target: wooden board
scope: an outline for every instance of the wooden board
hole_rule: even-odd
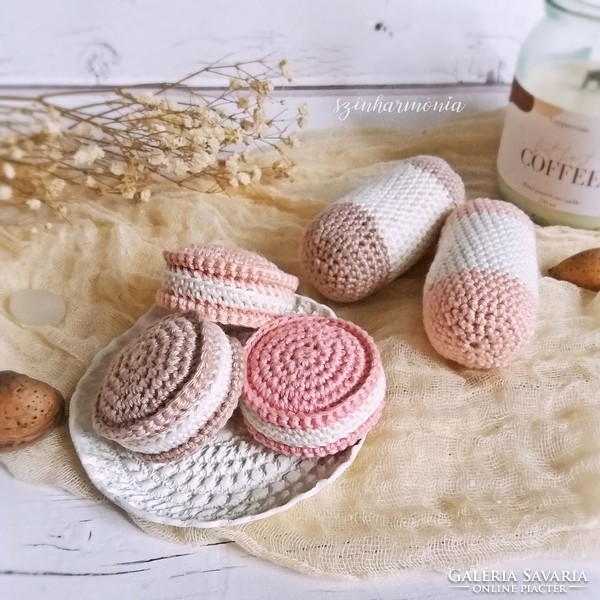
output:
[[[371,0],[367,2],[340,0],[304,0],[298,3],[280,0],[230,0],[224,3],[194,0],[107,0],[100,2],[23,0],[0,3],[0,85],[91,85],[172,80],[197,70],[202,65],[228,56],[229,61],[253,60],[270,55],[275,59],[288,58],[296,71],[295,86],[382,84],[510,82],[521,42],[543,13],[542,0],[506,0],[502,2],[422,0]]]

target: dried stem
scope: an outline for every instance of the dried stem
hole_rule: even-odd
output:
[[[67,211],[64,202],[68,186],[80,186],[102,195],[117,194],[128,200],[148,200],[151,195],[151,183],[161,180],[191,189],[196,180],[204,180],[203,190],[222,191],[232,187],[257,184],[265,173],[272,177],[288,177],[293,167],[281,144],[293,147],[296,142],[294,135],[288,133],[293,125],[303,126],[306,115],[304,106],[295,117],[285,119],[282,110],[271,116],[271,78],[282,77],[291,80],[287,60],[273,66],[264,59],[255,62],[228,64],[213,63],[175,82],[157,84],[152,92],[147,84],[98,90],[108,95],[107,99],[68,106],[68,98],[89,95],[89,89],[46,93],[34,98],[0,94],[0,203],[23,206],[36,212],[43,204],[63,218]],[[201,93],[188,84],[199,75],[228,78],[229,86]],[[249,150],[276,149],[276,157],[269,162],[260,152],[261,165],[257,165]]]

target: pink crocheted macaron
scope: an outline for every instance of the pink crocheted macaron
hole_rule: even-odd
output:
[[[208,321],[201,321],[192,313],[166,316],[146,330],[140,337],[124,348],[113,360],[103,381],[96,400],[93,422],[95,430],[101,435],[153,461],[164,462],[178,459],[191,453],[211,439],[225,424],[236,407],[240,396],[243,374],[243,355],[240,343],[226,335],[219,326]]]
[[[339,302],[351,302],[365,298],[406,271],[422,258],[435,244],[444,221],[452,209],[464,201],[465,194],[462,180],[442,158],[430,156],[416,156],[402,162],[381,177],[350,193],[330,206],[309,224],[302,241],[301,260],[310,282],[326,297]]]
[[[241,404],[241,408],[246,426],[255,440],[274,450],[288,455],[318,457],[336,453],[343,450],[365,436],[377,421],[382,411],[385,391],[385,378],[378,350],[372,338],[356,325],[339,319],[313,316],[296,316],[277,319],[257,330],[244,347],[246,367]]]
[[[284,272],[261,255],[238,248],[207,244],[194,244],[175,252],[167,251],[163,253],[167,266],[161,288],[157,291],[156,301],[161,307],[180,312],[193,311],[205,318],[220,323],[256,328],[276,317],[292,313],[295,303],[295,292],[298,286],[298,278]]]
[[[461,206],[452,212],[444,226],[436,254],[426,278],[423,305],[425,330],[434,348],[443,356],[471,368],[485,369],[506,366],[530,340],[535,328],[538,295],[538,274],[535,232],[531,220],[514,205],[498,200],[476,199]]]

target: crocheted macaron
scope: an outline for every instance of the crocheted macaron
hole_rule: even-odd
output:
[[[278,319],[258,329],[250,339],[244,349],[246,366],[241,406],[243,417],[249,431],[256,441],[280,453],[297,456],[316,457],[337,453],[364,437],[377,421],[382,411],[385,391],[385,378],[378,350],[372,338],[356,325],[339,319],[313,316],[296,316]]]
[[[256,328],[276,317],[289,314],[293,311],[298,280],[295,276],[285,273],[261,255],[238,248],[207,244],[194,244],[177,251],[164,251],[167,268],[162,284],[156,295],[157,304],[168,309],[181,312],[192,311],[207,319],[221,323]]]
[[[301,259],[310,281],[324,296],[335,301],[348,302],[359,300],[371,294],[412,267],[435,243],[444,220],[453,208],[464,201],[465,192],[462,180],[443,159],[431,156],[417,156],[404,161],[380,178],[349,194],[330,206],[308,226],[302,242]]]
[[[209,440],[222,428],[237,406],[241,390],[243,369],[243,355],[240,342],[225,335],[219,326],[208,321],[201,321],[192,313],[166,316],[149,328],[137,339],[124,348],[112,362],[99,390],[94,411],[94,428],[99,434],[153,461],[164,462],[177,459],[191,453]]]
[[[444,226],[436,255],[426,278],[423,303],[424,327],[434,348],[442,355],[467,367],[482,369],[506,366],[530,340],[534,332],[538,297],[538,275],[535,232],[532,223],[525,213],[513,205],[499,200],[477,199],[460,206],[452,213]]]

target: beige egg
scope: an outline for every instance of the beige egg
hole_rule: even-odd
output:
[[[0,451],[12,451],[33,443],[38,440],[60,423],[64,415],[64,400],[61,394],[50,385],[22,374],[11,371],[1,371],[0,376]]]

